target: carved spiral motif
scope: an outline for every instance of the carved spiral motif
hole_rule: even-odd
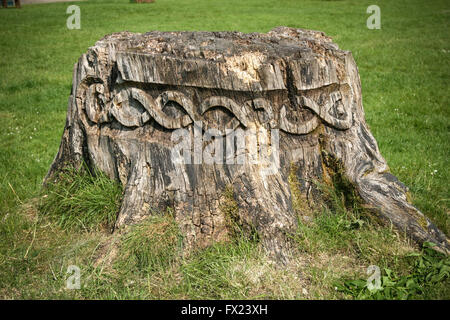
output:
[[[295,96],[297,104],[312,111],[314,115],[308,119],[302,120],[288,116],[293,112],[287,110],[288,102],[284,103],[276,115],[272,104],[268,99],[258,98],[245,101],[243,105],[236,103],[233,99],[223,96],[212,96],[205,99],[200,105],[197,114],[192,100],[179,91],[164,91],[155,99],[143,90],[133,87],[119,90],[112,95],[106,90],[101,79],[92,77],[83,79],[78,88],[76,98],[89,121],[93,123],[99,123],[111,121],[111,117],[126,127],[137,127],[142,126],[152,118],[160,125],[167,129],[176,129],[185,127],[196,121],[203,121],[204,129],[224,127],[233,130],[240,126],[246,128],[251,120],[255,119],[262,124],[267,124],[271,128],[278,128],[288,133],[300,135],[308,134],[318,127],[321,119],[329,125],[341,130],[349,129],[352,124],[352,110],[347,110],[342,98],[342,94],[338,91],[332,92],[325,103],[321,105],[306,96]],[[164,111],[170,102],[174,102],[181,107],[178,116],[169,115]],[[114,96],[110,100],[110,95]]]

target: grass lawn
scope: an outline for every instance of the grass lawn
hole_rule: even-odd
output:
[[[132,265],[119,261],[104,264],[95,258],[101,250],[108,250],[106,243],[118,240],[123,248],[138,240],[129,237],[149,237],[137,229],[125,236],[111,235],[101,230],[67,229],[52,217],[38,214],[41,182],[57,151],[65,121],[67,102],[71,87],[73,65],[81,54],[106,34],[126,30],[133,32],[187,30],[266,32],[279,25],[325,31],[342,49],[352,51],[358,66],[362,83],[363,100],[367,121],[393,174],[410,187],[414,204],[450,236],[449,162],[450,118],[449,100],[450,60],[450,3],[445,0],[400,0],[396,1],[350,0],[335,1],[253,0],[246,1],[182,0],[159,0],[151,4],[135,4],[125,0],[90,0],[82,2],[25,5],[20,9],[0,10],[2,29],[0,36],[0,217],[0,298],[320,298],[347,298],[362,297],[347,291],[336,291],[334,283],[340,279],[364,277],[367,266],[375,263],[397,274],[395,279],[419,274],[409,253],[418,251],[390,229],[367,226],[357,232],[346,229],[346,223],[355,218],[351,213],[325,214],[313,226],[300,228],[299,245],[304,253],[290,270],[280,270],[266,263],[253,241],[238,240],[234,245],[219,244],[184,261],[163,257],[155,262],[142,252],[135,252]],[[69,264],[80,264],[89,284],[79,290],[65,290],[66,269]],[[448,279],[413,293],[409,297],[450,299]],[[67,7],[73,3],[81,7],[81,30],[66,29]],[[381,7],[381,30],[368,30],[366,7],[375,3]],[[146,221],[153,227],[173,232],[170,221]],[[169,234],[166,239],[178,238]]]

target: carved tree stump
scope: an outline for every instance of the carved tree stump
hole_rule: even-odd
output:
[[[83,161],[91,168],[97,167],[124,185],[124,196],[116,225],[118,227],[136,222],[157,210],[172,207],[183,234],[186,247],[202,246],[228,237],[230,217],[242,226],[256,231],[266,249],[283,261],[289,251],[288,234],[295,230],[299,216],[293,208],[294,197],[303,199],[307,206],[313,206],[321,197],[313,181],[328,181],[338,167],[368,207],[382,219],[389,222],[418,242],[432,241],[445,251],[450,247],[446,236],[407,200],[407,188],[391,174],[365,121],[358,70],[350,52],[342,50],[321,32],[279,27],[265,34],[229,32],[153,32],[142,34],[123,32],[106,36],[83,54],[74,68],[72,91],[69,100],[67,118],[60,148],[46,178],[50,179],[66,165],[80,166]],[[292,177],[297,181],[298,190],[293,190]]]

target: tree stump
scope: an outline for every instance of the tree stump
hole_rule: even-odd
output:
[[[419,243],[430,241],[446,252],[450,246],[447,237],[407,200],[407,188],[390,171],[365,121],[358,71],[351,52],[342,50],[321,32],[280,27],[265,34],[228,32],[151,32],[144,34],[124,32],[107,35],[81,56],[74,69],[72,91],[69,99],[66,123],[59,151],[46,177],[47,181],[67,165],[78,166],[84,161],[91,169],[98,168],[124,185],[124,195],[115,227],[134,223],[158,210],[171,207],[184,236],[184,247],[203,246],[229,238],[231,221],[246,230],[256,232],[267,251],[281,261],[286,261],[290,247],[289,234],[295,231],[299,218],[320,201],[321,193],[314,181],[330,182],[337,174],[348,180],[367,208],[381,219],[390,223]],[[293,202],[303,202],[305,210],[294,210]]]

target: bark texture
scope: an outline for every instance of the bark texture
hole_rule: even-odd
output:
[[[79,166],[84,160],[90,168],[97,167],[124,185],[124,196],[116,226],[134,223],[155,211],[171,206],[184,235],[185,247],[202,246],[228,237],[231,221],[257,232],[265,248],[278,259],[285,260],[289,251],[289,234],[295,230],[299,216],[292,203],[304,201],[305,214],[321,197],[313,181],[328,181],[338,172],[350,182],[368,208],[417,242],[432,241],[445,251],[450,247],[447,237],[415,207],[407,201],[407,187],[391,174],[365,121],[358,70],[350,52],[342,50],[321,32],[281,27],[264,34],[229,32],[151,32],[144,34],[122,32],[106,36],[81,56],[74,69],[72,90],[69,100],[66,123],[60,148],[46,178],[50,179],[66,165]],[[180,146],[180,134],[187,132],[191,139]],[[244,139],[233,138],[233,133],[244,133]],[[219,152],[219,145],[225,150],[234,150],[239,152]]]

